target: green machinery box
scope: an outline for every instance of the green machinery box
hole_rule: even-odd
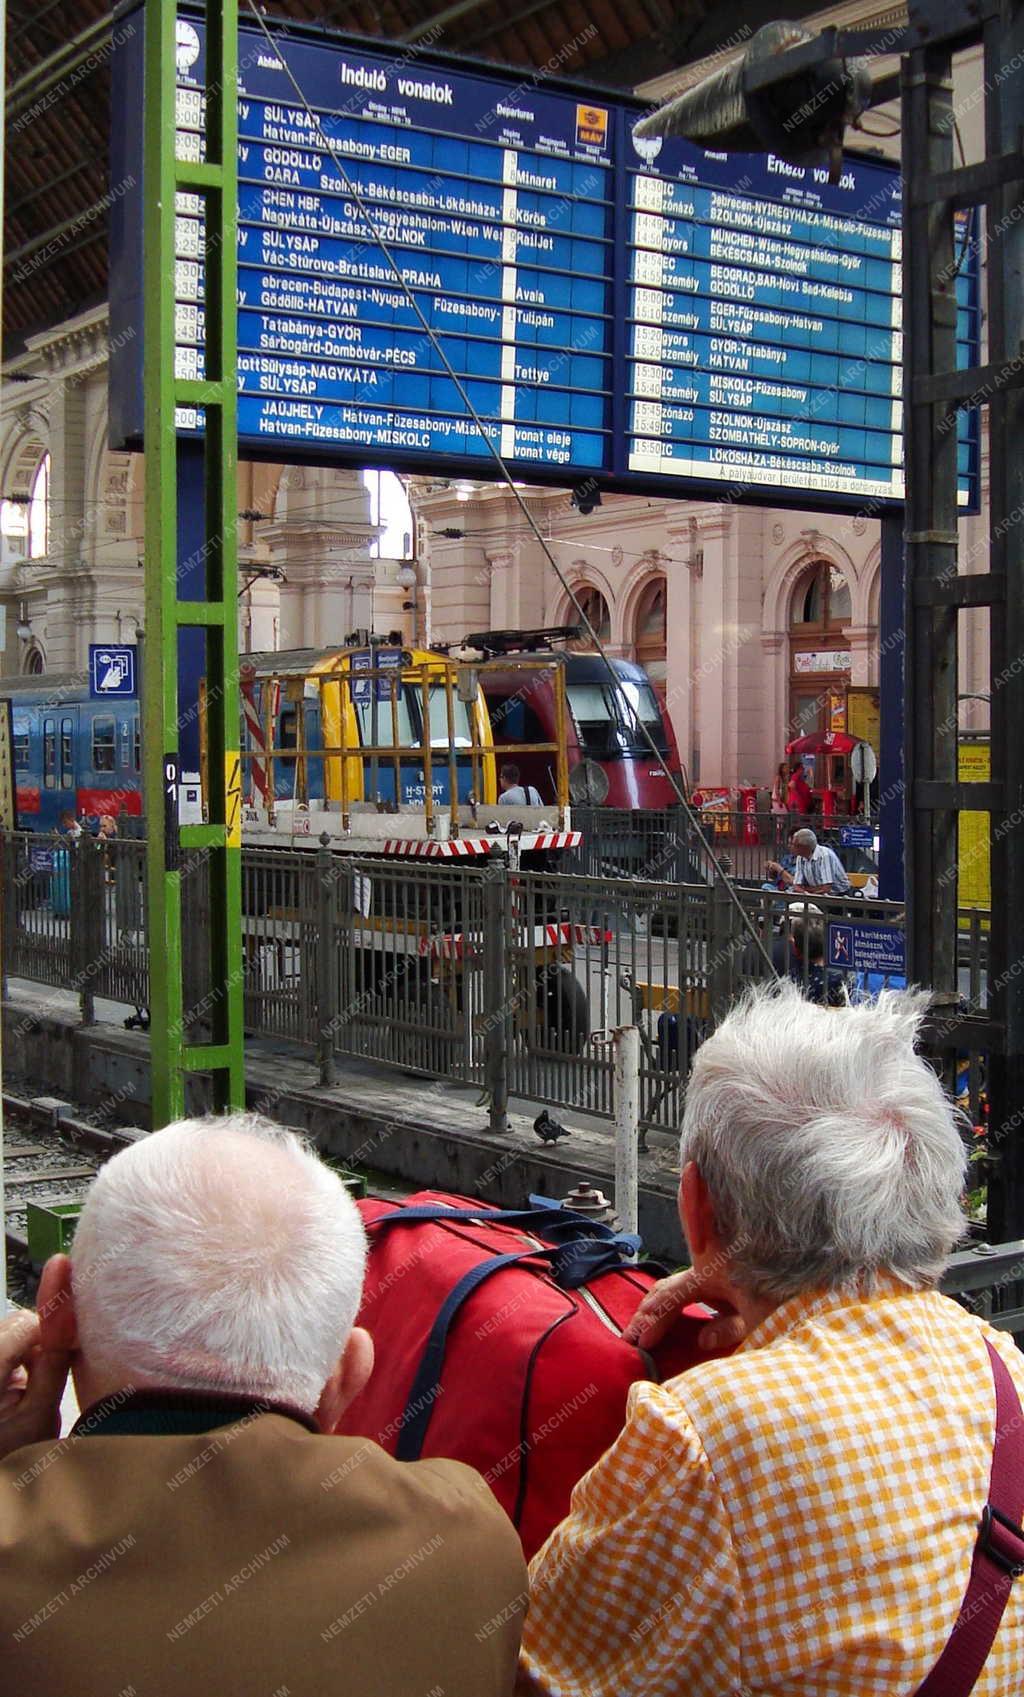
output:
[[[27,1205],[27,1240],[30,1261],[35,1265],[42,1265],[51,1255],[67,1251],[71,1244],[82,1207],[82,1202],[44,1205],[29,1201]]]

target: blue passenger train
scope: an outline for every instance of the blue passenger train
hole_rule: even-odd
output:
[[[87,680],[79,673],[53,673],[0,680],[0,697],[11,700],[17,820],[20,829],[55,831],[64,812],[72,811],[77,818],[142,814],[139,701],[135,700],[92,700]]]

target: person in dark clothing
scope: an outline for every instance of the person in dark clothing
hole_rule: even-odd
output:
[[[817,1004],[835,1007],[843,1006],[846,999],[842,974],[826,967],[824,931],[821,923],[812,917],[804,916],[793,919],[791,935],[792,955],[788,973],[799,986],[806,999]]]

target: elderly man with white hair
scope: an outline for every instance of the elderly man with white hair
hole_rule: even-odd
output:
[[[815,832],[809,828],[800,828],[791,834],[789,845],[791,853],[795,856],[795,864],[791,873],[774,861],[767,862],[767,870],[777,877],[780,885],[793,891],[819,894],[848,895],[852,889],[851,881],[837,853],[826,844],[819,844]]]
[[[701,1364],[669,1383],[633,1385],[623,1435],[574,1490],[570,1512],[530,1566],[533,1599],[524,1634],[521,1690],[561,1697],[860,1697],[968,1697],[1001,1697],[1024,1691],[1024,1581],[1013,1585],[1004,1563],[1024,1562],[1024,1534],[993,1523],[997,1557],[981,1550],[978,1525],[988,1501],[1018,1523],[1024,1502],[1024,1359],[1011,1340],[939,1293],[935,1286],[960,1232],[964,1153],[951,1105],[912,1043],[926,997],[885,992],[873,1003],[833,1010],[808,1004],[791,984],[749,996],[697,1052],[687,1091],[682,1133],[680,1207],[693,1269],[655,1286],[630,1329],[640,1343],[653,1341],[683,1301],[701,1295],[730,1317],[717,1323],[741,1339],[732,1355]],[[958,1670],[943,1652],[951,1640],[966,1653]]]
[[[359,1692],[360,1697],[425,1697],[432,1690],[469,1697],[502,1697],[514,1682],[525,1574],[517,1535],[477,1473],[452,1461],[396,1462],[372,1441],[328,1436],[372,1370],[373,1342],[356,1326],[367,1249],[359,1213],[339,1178],[294,1135],[250,1114],[176,1123],[117,1155],[100,1171],[82,1213],[70,1259],[57,1255],[42,1271],[37,1316],[19,1315],[0,1323],[0,1697],[46,1694],[258,1697]],[[69,1365],[83,1413],[69,1439],[55,1443],[60,1398]]]

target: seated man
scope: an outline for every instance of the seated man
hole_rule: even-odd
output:
[[[780,887],[797,893],[802,892],[817,894],[847,895],[852,892],[852,885],[839,857],[831,847],[819,843],[814,832],[807,827],[793,831],[790,841],[790,849],[796,858],[793,871],[789,872],[777,861],[766,862],[767,871],[778,878]]]
[[[504,763],[500,769],[498,802],[507,805],[532,806],[543,806],[542,797],[533,785],[523,785],[520,781],[520,769],[515,763]]]
[[[626,1335],[651,1343],[681,1300],[702,1294],[746,1328],[738,1350],[661,1385],[639,1382],[630,1390],[625,1431],[574,1490],[570,1513],[533,1560],[521,1690],[570,1697],[911,1697],[941,1656],[965,1598],[982,1508],[988,1499],[996,1428],[994,1373],[987,1342],[1008,1370],[1010,1407],[1024,1396],[1024,1358],[1010,1339],[938,1292],[935,1285],[960,1232],[964,1155],[953,1111],[934,1073],[911,1046],[926,998],[889,992],[874,1003],[832,1011],[810,1005],[789,984],[741,1003],[698,1051],[688,1085],[682,1131],[680,1209],[694,1267],[651,1291]],[[1024,1583],[1014,1584],[974,1694],[995,1697],[1024,1691]],[[991,1594],[1002,1570],[992,1565],[982,1587]]]
[[[0,1695],[18,1697],[32,1691],[90,1697],[152,1692],[164,1697],[271,1697],[288,1692],[424,1697],[433,1689],[468,1697],[503,1697],[513,1685],[526,1577],[517,1535],[474,1471],[446,1460],[399,1464],[371,1441],[327,1436],[372,1369],[372,1340],[354,1324],[364,1274],[365,1238],[357,1210],[339,1178],[293,1135],[251,1115],[173,1124],[114,1157],[99,1173],[83,1210],[71,1255],[46,1263],[37,1312],[0,1321],[0,1642]],[[70,1439],[53,1442],[68,1362],[83,1413]]]

